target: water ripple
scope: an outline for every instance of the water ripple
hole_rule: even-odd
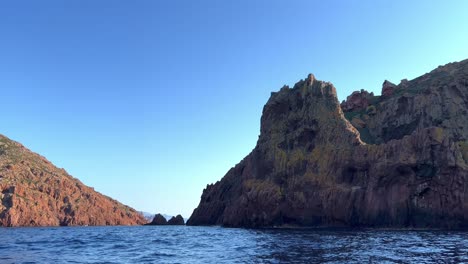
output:
[[[424,231],[360,230],[272,229],[250,230],[213,227],[155,226],[142,226],[138,227],[79,227],[45,228],[0,228],[0,235],[6,243],[0,245],[0,263],[214,263],[374,263],[468,263],[468,232]]]

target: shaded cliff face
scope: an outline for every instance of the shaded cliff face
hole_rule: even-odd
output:
[[[388,82],[384,83],[384,96],[377,97],[364,91],[353,94],[342,106],[347,112],[343,113],[336,96],[335,88],[329,83],[318,81],[311,75],[291,88],[285,87],[273,94],[264,108],[261,120],[261,132],[257,145],[251,153],[227,173],[221,181],[208,186],[203,192],[200,204],[194,211],[187,225],[219,225],[240,227],[287,226],[376,226],[464,228],[468,226],[468,151],[466,117],[468,88],[467,61],[447,65],[412,81],[406,81],[397,86]]]
[[[143,224],[147,221],[137,212],[133,209],[97,192],[92,188],[86,186],[68,174],[65,170],[57,168],[43,157],[31,152],[20,144],[0,135],[0,226],[49,226],[90,225],[132,225]]]

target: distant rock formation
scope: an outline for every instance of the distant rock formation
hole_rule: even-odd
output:
[[[167,225],[168,223],[166,219],[163,215],[159,214],[156,214],[153,219],[148,225]]]
[[[183,217],[180,214],[178,215],[174,217],[174,216],[169,220],[167,224],[170,225],[185,225],[185,222]]]
[[[263,110],[260,135],[256,147],[238,164],[229,170],[221,180],[204,188],[200,203],[188,221],[187,225],[219,225],[236,227],[310,226],[409,227],[468,228],[468,60],[460,62],[448,64],[411,81],[403,80],[398,86],[386,81],[382,88],[382,96],[374,96],[364,91],[354,93],[340,106],[338,102],[335,89],[331,83],[319,81],[310,75],[290,88],[286,86],[271,96]]]
[[[30,151],[20,144],[0,135],[0,226],[8,227],[17,226],[59,226],[82,225],[139,225],[145,223],[145,219],[133,209],[97,192],[71,176],[64,170],[56,167],[43,157]]]

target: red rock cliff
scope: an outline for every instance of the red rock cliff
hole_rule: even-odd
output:
[[[146,223],[145,219],[133,209],[95,191],[71,176],[64,170],[56,167],[43,157],[31,152],[20,144],[0,135],[0,226],[54,226],[85,225],[136,225]]]

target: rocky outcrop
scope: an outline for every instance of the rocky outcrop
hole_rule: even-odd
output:
[[[467,123],[468,97],[468,61],[449,64],[421,77],[395,85],[384,83],[385,95],[367,101],[349,104],[344,113],[338,102],[335,89],[332,84],[316,80],[312,74],[292,87],[284,87],[278,92],[272,94],[263,110],[260,135],[256,146],[252,152],[226,174],[221,181],[207,186],[203,192],[200,203],[188,221],[187,225],[218,225],[238,227],[305,226],[423,227],[452,228],[468,228],[468,128],[463,126]],[[361,91],[350,98],[367,98],[367,94]]]
[[[56,167],[43,157],[30,151],[20,144],[0,135],[0,226],[59,226],[82,225],[137,225],[145,223],[145,219],[133,209],[97,192],[71,176],[64,170]]]
[[[347,111],[354,110],[352,111],[364,110],[371,104],[375,97],[373,93],[370,93],[364,90],[360,90],[362,91],[357,91],[353,92],[350,96],[347,97],[347,100],[342,102],[341,107],[343,111]]]
[[[167,224],[170,225],[185,225],[185,222],[182,216],[180,214],[178,215],[174,217],[174,216],[169,220]]]
[[[148,225],[167,225],[168,223],[166,219],[163,215],[159,214],[156,214],[153,219]]]
[[[362,120],[364,129],[358,128],[360,132],[362,141],[379,144],[396,139],[402,139],[405,135],[409,135],[414,131],[434,126],[443,128],[446,134],[450,135],[453,140],[462,142],[468,138],[468,93],[467,89],[468,81],[468,60],[457,63],[447,64],[411,81],[403,80],[396,86],[386,81],[383,86],[383,91],[390,86],[394,88],[391,96],[382,96],[376,99],[363,111],[359,108],[349,108],[344,111],[349,120],[353,118]]]
[[[387,80],[385,80],[382,86],[382,91],[381,93],[383,97],[387,97],[392,96],[396,88],[397,88],[396,85],[391,82],[390,82]],[[344,109],[343,109],[344,111],[346,110]]]

